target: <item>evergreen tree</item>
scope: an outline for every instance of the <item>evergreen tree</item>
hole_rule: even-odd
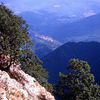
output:
[[[11,63],[20,62],[23,70],[27,73],[35,77],[42,85],[46,87],[50,90],[51,89],[51,85],[49,84],[47,80],[48,80],[48,75],[47,71],[43,68],[40,62],[40,61],[32,51],[31,48],[32,43],[28,35],[28,26],[24,20],[20,17],[16,15],[11,11],[3,4],[0,4],[0,57],[3,53],[3,55],[9,55],[11,59]]]
[[[62,98],[62,100],[100,100],[100,86],[95,83],[95,80],[93,74],[90,73],[90,67],[88,63],[84,61],[76,59],[72,59],[70,62],[68,69],[69,69],[69,73],[67,75],[60,73],[60,80],[58,84],[56,86],[56,94]]]

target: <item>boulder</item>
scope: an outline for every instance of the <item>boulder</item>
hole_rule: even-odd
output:
[[[22,71],[20,67],[22,65],[18,64],[19,65],[15,64],[12,64],[9,68],[9,72],[1,70],[0,71],[0,100],[55,100],[51,93],[47,91],[44,87],[42,87],[34,77],[32,77],[24,72],[25,71]],[[3,67],[3,64],[4,64],[4,67],[7,63],[5,60],[6,64],[3,63],[1,65],[1,62],[0,64],[0,68]]]

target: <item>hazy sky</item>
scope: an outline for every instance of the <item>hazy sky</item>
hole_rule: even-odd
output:
[[[26,11],[33,11],[33,12],[41,10],[46,10],[50,12],[59,13],[63,15],[64,14],[66,14],[70,16],[74,16],[73,17],[78,15],[79,14],[86,16],[90,16],[95,14],[100,13],[100,0],[0,0],[0,2],[3,2],[16,13],[20,13]]]

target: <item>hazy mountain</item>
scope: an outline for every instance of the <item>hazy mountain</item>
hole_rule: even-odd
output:
[[[51,13],[45,11],[42,11],[38,12],[24,12],[19,15],[22,16],[26,21],[29,25],[29,30],[30,34],[29,34],[34,44],[33,50],[35,51],[35,52],[39,57],[40,58],[46,55],[58,47],[61,46],[62,43],[57,40],[53,38],[48,34],[45,33],[49,33],[46,31],[48,30],[49,32],[48,27],[51,31],[51,28],[49,28],[49,26],[52,27],[52,26],[58,24],[56,23],[61,22],[60,17],[63,21],[63,19],[66,20],[69,18],[65,19],[64,17],[61,17],[54,15]],[[53,30],[53,27],[52,29]],[[43,30],[45,31],[42,31]]]
[[[69,41],[99,41],[100,35],[99,36],[100,32],[100,14],[91,16],[89,17],[78,19],[76,19],[76,17],[63,16],[59,16],[49,12],[44,11],[41,11],[37,12],[23,12],[21,15],[28,23],[30,25],[29,29],[39,33],[43,33],[41,34],[49,36],[58,41],[65,43]]]
[[[40,58],[46,55],[58,47],[62,44],[70,41],[71,42],[88,41],[99,41],[100,43],[100,14],[91,16],[89,17],[78,19],[74,19],[76,18],[67,16],[61,16],[54,14],[56,13],[51,13],[43,10],[42,11],[34,12],[24,12],[19,15],[21,16],[26,20],[29,25],[29,29],[31,36],[33,39],[35,45],[34,49],[36,53]]]
[[[79,18],[81,17],[79,16],[89,16],[94,14],[97,13],[97,14],[100,13],[100,0],[41,0],[43,1],[39,0],[0,0],[0,4],[2,2],[4,3],[16,13],[19,13],[27,11],[33,11],[46,10],[48,12],[52,12],[57,14],[55,15],[60,15],[64,16],[62,15],[73,16]]]
[[[88,41],[86,40],[90,41],[97,40],[95,41],[100,41],[99,39],[100,37],[100,14],[96,15],[82,19],[78,21],[70,23],[66,23],[62,25],[61,24],[55,33],[56,33],[59,35],[55,35],[56,37],[54,38],[58,39],[63,42],[70,41]],[[61,34],[58,34],[58,33],[60,30]],[[61,36],[65,38],[60,38]]]
[[[23,12],[19,15],[22,16],[24,18],[29,25],[30,30],[33,30],[37,32],[42,33],[46,35],[51,36],[49,35],[54,33],[55,32],[53,31],[57,29],[58,28],[54,29],[55,28],[53,27],[58,27],[58,25],[66,23],[69,23],[74,21],[80,18],[75,17],[71,16],[73,17],[68,16],[56,15],[56,13],[45,11],[47,10],[39,10],[41,11],[31,12]],[[53,32],[53,33],[51,33],[49,32]]]
[[[63,44],[57,41],[52,38],[45,35],[40,34],[36,32],[31,31],[29,35],[31,39],[32,40],[34,45],[33,44],[32,48],[36,54],[37,54],[39,58],[41,58],[48,54],[52,51],[56,49],[57,48]]]
[[[80,42],[78,43],[70,42],[68,43],[67,43],[62,46],[61,46],[54,51],[49,54],[43,58],[42,59],[44,63],[45,68],[49,71],[50,81],[51,82],[57,82],[55,81],[59,78],[58,77],[59,72],[67,72],[67,69],[66,68],[70,59],[74,58],[78,58],[82,60],[89,61],[87,62],[91,65],[91,69],[96,78],[96,79],[100,84],[100,67],[99,69],[100,65],[100,43],[94,42]]]

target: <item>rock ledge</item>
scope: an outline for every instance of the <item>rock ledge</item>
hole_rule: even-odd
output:
[[[38,83],[34,77],[32,77],[21,70],[20,65],[12,64],[9,69],[9,72],[8,72],[1,70],[0,71],[0,100],[55,100],[53,96],[43,87]],[[0,68],[2,67],[0,63]]]

